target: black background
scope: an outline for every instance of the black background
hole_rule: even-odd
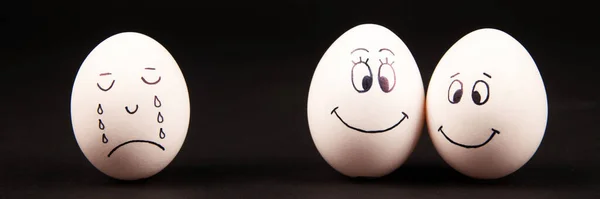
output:
[[[371,1],[343,2],[294,1],[258,2],[194,1],[187,3],[165,0],[132,2],[119,1],[75,2],[4,2],[0,9],[1,84],[0,129],[0,198],[105,198],[110,197],[167,198],[403,198],[600,198],[599,151],[598,76],[599,32],[600,19],[595,5],[574,1],[447,1]],[[426,87],[437,62],[451,45],[466,34],[480,28],[496,28],[511,34],[526,47],[538,65],[546,86],[549,103],[549,118],[545,137],[535,156],[521,169],[509,176],[496,180],[474,180],[460,174],[445,164],[433,147],[426,128],[414,152],[405,164],[389,176],[371,180],[350,179],[336,172],[321,158],[311,139],[306,117],[306,99],[313,71],[325,50],[345,31],[361,23],[376,23],[387,27],[403,39],[415,57]],[[69,112],[72,83],[80,65],[94,47],[109,36],[124,31],[140,32],[154,38],[167,48],[179,64],[187,81],[191,102],[191,120],[187,138],[178,156],[165,170],[149,179],[135,182],[124,182],[112,179],[95,169],[85,158],[78,147],[72,131]]]

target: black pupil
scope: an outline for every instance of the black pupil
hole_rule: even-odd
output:
[[[472,99],[473,97],[474,102],[478,104],[481,103],[481,96],[478,91],[474,91],[472,94]]]
[[[389,82],[387,78],[382,76],[383,77],[379,77],[380,85],[383,91],[388,92],[390,91],[389,84]]]
[[[364,76],[362,80],[362,84],[364,91],[368,91],[370,88],[372,84],[372,77],[368,76]]]
[[[458,103],[459,102],[461,98],[463,93],[462,89],[459,89],[461,90],[457,90],[454,94],[453,97],[453,101],[454,103]]]

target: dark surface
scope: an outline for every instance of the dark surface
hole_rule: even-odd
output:
[[[107,198],[112,197],[155,198],[358,198],[600,198],[600,151],[598,75],[599,33],[597,29],[600,21],[595,6],[574,1],[556,2],[545,1],[522,3],[502,1],[447,3],[426,1],[350,2],[344,5],[317,3],[223,3],[212,5],[205,3],[186,4],[167,1],[127,3],[103,1],[97,4],[72,2],[58,3],[22,2],[0,8],[1,85],[0,134],[0,198]],[[461,175],[444,163],[435,150],[425,128],[415,151],[404,165],[391,175],[379,179],[361,180],[346,178],[327,165],[314,147],[308,129],[306,115],[306,99],[313,71],[322,55],[332,42],[348,29],[363,23],[378,23],[394,31],[407,45],[415,57],[426,86],[435,66],[445,51],[462,36],[478,28],[491,27],[505,31],[521,42],[535,59],[546,85],[549,102],[549,119],[545,137],[535,156],[520,170],[500,180],[474,180]],[[80,65],[90,51],[100,42],[110,36],[123,31],[141,32],[161,42],[175,58],[186,77],[191,99],[191,123],[185,144],[171,165],[155,176],[144,181],[126,182],[111,179],[98,171],[87,161],[79,149],[73,135],[69,112],[72,83]]]

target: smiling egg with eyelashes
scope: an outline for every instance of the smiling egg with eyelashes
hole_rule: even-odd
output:
[[[114,178],[124,180],[136,180],[150,177],[164,169],[174,158],[183,144],[187,133],[190,116],[189,95],[184,77],[178,65],[172,56],[160,43],[142,33],[126,32],[111,36],[95,47],[83,62],[74,81],[71,98],[71,120],[76,140],[85,157],[100,171]]]
[[[535,62],[528,52],[515,38],[499,30],[486,28],[474,31],[466,35],[454,44],[442,57],[433,73],[428,88],[426,100],[428,130],[434,145],[441,157],[452,167],[461,173],[474,178],[485,179],[501,178],[514,172],[523,166],[533,156],[540,144],[544,135],[547,119],[547,100],[544,84]]]
[[[424,120],[424,89],[420,73],[412,54],[402,40],[390,30],[382,26],[374,24],[363,24],[352,28],[340,36],[327,50],[316,67],[309,90],[307,108],[308,123],[313,141],[325,161],[337,171],[349,177],[380,177],[390,173],[402,165],[412,152],[420,136]]]

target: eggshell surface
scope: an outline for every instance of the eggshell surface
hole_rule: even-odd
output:
[[[428,88],[426,100],[427,122],[430,136],[437,151],[446,162],[457,171],[473,178],[486,179],[501,178],[514,172],[523,166],[533,156],[540,144],[544,135],[547,119],[547,101],[545,87],[535,62],[526,49],[515,38],[500,30],[486,28],[471,32],[455,43],[444,55],[433,72]]]
[[[142,33],[124,32],[112,36],[103,41],[91,51],[82,64],[74,81],[71,99],[71,120],[76,140],[85,157],[99,170],[109,176],[123,180],[136,180],[150,177],[164,169],[174,158],[179,151],[186,137],[190,118],[190,108],[188,91],[184,77],[178,65],[172,56],[160,43]]]
[[[412,152],[419,138],[424,123],[424,88],[418,67],[409,49],[400,38],[387,28],[374,24],[363,24],[352,28],[340,36],[327,50],[316,67],[309,90],[307,108],[308,122],[312,138],[319,152],[328,164],[342,174],[352,177],[380,177],[390,173],[402,165]]]

